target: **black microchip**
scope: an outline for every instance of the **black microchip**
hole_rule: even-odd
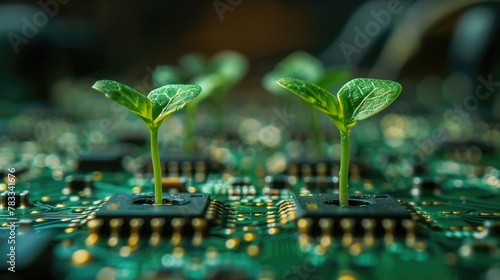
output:
[[[370,219],[375,222],[373,234],[384,234],[384,228],[381,222],[386,219],[394,221],[394,234],[403,234],[405,231],[402,225],[402,221],[406,219],[411,219],[410,212],[392,197],[388,195],[370,195],[366,194],[349,196],[349,206],[343,207],[339,206],[339,194],[300,194],[293,197],[296,210],[297,218],[308,218],[312,220],[311,234],[316,235],[321,235],[321,229],[318,223],[320,219],[325,218],[333,220],[334,224],[333,232],[337,234],[343,233],[340,225],[341,219],[352,219],[354,222],[352,233],[356,235],[361,235],[365,233],[362,223],[363,219]]]
[[[304,177],[303,180],[304,187],[307,189],[312,190],[318,189],[324,191],[338,189],[339,180],[338,177],[334,176],[321,176],[317,177]]]
[[[88,175],[84,176],[75,176],[71,175],[66,177],[65,182],[66,180],[66,186],[63,190],[64,195],[65,194],[77,194],[82,191],[86,192],[90,194],[94,188],[92,177]]]
[[[235,177],[237,178],[233,178],[230,183],[232,187],[233,186],[239,187],[244,186],[248,186],[252,184],[251,179],[248,177]]]
[[[290,188],[289,177],[287,176],[266,176],[265,179],[266,184],[272,189],[283,189]]]
[[[172,228],[171,221],[178,217],[184,224],[182,231],[183,234],[190,234],[194,231],[191,225],[191,221],[196,218],[204,218],[210,200],[208,194],[194,193],[163,194],[163,205],[153,205],[153,194],[142,194],[120,193],[112,196],[96,213],[96,219],[100,219],[104,222],[101,231],[108,234],[110,230],[109,222],[114,219],[122,221],[120,233],[127,236],[130,232],[130,221],[134,219],[144,221],[140,229],[140,234],[147,234],[151,233],[152,229],[150,224],[153,219],[160,219],[165,223],[162,227],[162,233],[172,233]]]
[[[118,149],[109,149],[107,150],[93,150],[83,154],[78,158],[78,170],[83,171],[90,171],[105,170],[118,171],[123,169],[122,166],[123,153]]]
[[[190,177],[194,174],[200,173],[205,174],[209,174],[218,173],[224,171],[225,167],[220,163],[210,159],[208,157],[195,155],[174,155],[164,156],[162,155],[160,159],[161,164],[162,168],[163,174],[167,176],[177,176]],[[141,167],[143,172],[151,173],[153,169],[150,158],[145,160],[145,164]]]
[[[309,176],[317,177],[326,176],[337,176],[340,168],[340,161],[332,159],[322,159],[314,158],[310,159],[306,158],[305,159],[295,160],[290,161],[287,165],[287,169],[284,173],[287,175],[291,175],[300,177]],[[378,175],[374,170],[357,158],[353,158],[350,162],[349,177],[356,176],[373,176]]]

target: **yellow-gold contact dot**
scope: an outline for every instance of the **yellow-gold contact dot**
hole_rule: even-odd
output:
[[[30,214],[37,214],[41,212],[40,210],[33,210],[35,211],[31,211]]]
[[[94,171],[91,175],[92,179],[95,181],[101,181],[103,177],[103,174],[102,173],[98,171]]]
[[[257,202],[256,201],[255,206],[263,206],[266,204],[263,202]]]
[[[500,216],[500,212],[494,212],[493,215],[496,216]]]
[[[460,211],[453,211],[452,213],[456,215],[457,214],[462,214],[462,212]]]
[[[488,212],[481,212],[480,215],[483,216],[489,216],[492,214]]]
[[[446,215],[452,213],[449,211],[442,211],[439,213]]]
[[[138,186],[134,187],[132,189],[133,194],[134,193],[138,193],[142,192],[142,188]]]
[[[75,229],[73,228],[67,228],[63,231],[65,231],[65,233],[71,233],[75,231]]]
[[[71,220],[70,218],[63,218],[62,217],[61,222],[67,222]]]
[[[88,251],[84,249],[82,249],[75,251],[72,255],[71,259],[71,263],[78,266],[87,264],[88,263],[92,260],[92,255]]]
[[[85,242],[86,246],[92,246],[96,244],[99,239],[99,235],[95,233],[91,233],[86,239]]]
[[[276,219],[272,218],[269,218],[265,221],[269,224],[271,224],[276,222]]]
[[[39,218],[34,221],[38,222],[44,222],[45,220],[45,218]]]
[[[62,204],[57,204],[56,207],[59,208],[63,208],[67,206],[68,205]]]
[[[243,239],[248,242],[250,242],[256,239],[256,234],[250,233],[246,233],[245,235],[244,233]]]
[[[177,258],[181,258],[185,253],[185,249],[181,247],[175,247],[173,250],[172,255]]]
[[[354,242],[349,248],[349,252],[352,256],[356,256],[360,254],[361,253],[363,248],[362,247],[361,243],[357,242]]]
[[[251,245],[247,247],[247,254],[250,256],[255,256],[259,254],[260,252],[260,247],[257,245]]]
[[[117,277],[116,278],[117,272],[116,274],[116,269],[111,267],[105,267],[100,270],[99,271],[96,276],[96,280],[105,280],[116,279]]]
[[[85,201],[81,202],[82,205],[86,205],[91,204],[91,201]]]
[[[258,227],[254,226],[245,226],[241,229],[243,229],[243,231],[254,231],[258,230]]]
[[[238,246],[240,242],[238,238],[232,238],[227,240],[226,240],[225,244],[228,249],[233,249],[237,247]]]
[[[50,201],[52,199],[50,197],[46,196],[45,196],[40,199],[44,202]]]
[[[9,223],[5,222],[6,223],[2,223],[2,227],[8,227],[9,225]]]
[[[7,190],[7,184],[3,183],[1,183],[0,186],[0,191],[4,191]]]
[[[223,230],[224,234],[229,235],[233,234],[237,231],[236,230],[235,228],[226,228]]]
[[[275,227],[273,228],[269,228],[268,230],[268,234],[273,235],[278,234],[279,232],[279,228],[275,228]]]
[[[82,212],[85,210],[82,208],[78,208],[73,211],[77,212]]]
[[[132,252],[132,248],[129,246],[122,246],[119,251],[120,256],[122,257],[126,257],[130,256],[130,255]]]
[[[358,278],[354,277],[354,276],[351,271],[342,271],[340,276],[336,279],[339,280],[355,280]]]
[[[190,193],[196,193],[197,191],[197,189],[195,187],[191,186],[187,188],[187,191]]]

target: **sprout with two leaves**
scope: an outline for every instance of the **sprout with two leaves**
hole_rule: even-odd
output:
[[[112,80],[99,80],[91,87],[103,93],[109,98],[129,110],[140,118],[146,125],[150,132],[151,150],[154,178],[154,200],[156,205],[163,205],[162,185],[161,181],[162,177],[158,144],[158,130],[164,120],[165,120],[175,112],[180,110],[185,107],[188,103],[198,96],[202,90],[201,86],[193,85],[186,85],[180,84],[166,85],[153,90],[146,96],[128,86]]]
[[[203,87],[203,93],[195,101],[190,103],[186,108],[186,132],[187,136],[184,142],[185,152],[190,153],[194,152],[196,147],[194,137],[196,130],[196,113],[198,104],[206,99],[211,99],[217,127],[215,128],[219,131],[223,129],[224,109],[225,98],[228,92],[241,81],[248,71],[248,62],[244,55],[237,52],[228,50],[221,51],[209,58],[199,53],[189,53],[183,56],[179,60],[178,65],[166,65],[158,66],[153,73],[152,81],[155,86],[162,86],[167,84],[180,83],[187,83],[199,85]]]
[[[308,81],[326,89],[338,88],[350,79],[350,72],[348,68],[344,67],[326,67],[315,57],[310,54],[303,51],[295,51],[286,57],[275,66],[273,70],[265,75],[262,80],[263,87],[269,92],[273,94],[283,96],[287,94],[285,90],[276,84],[276,80],[282,77],[294,78]],[[315,147],[317,156],[321,156],[324,152],[323,145],[324,140],[321,131],[319,116],[313,107],[309,105],[310,109],[310,125],[314,139],[316,143]]]
[[[348,182],[350,147],[350,130],[360,121],[366,119],[378,113],[391,104],[399,95],[402,89],[401,85],[395,81],[386,80],[363,78],[354,79],[348,82],[338,91],[337,95],[332,94],[323,88],[309,82],[293,78],[282,78],[277,81],[279,85],[297,95],[328,116],[336,126],[340,132],[341,140],[341,156],[339,178],[339,204],[342,206],[348,206]]]

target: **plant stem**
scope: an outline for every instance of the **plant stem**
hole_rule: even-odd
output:
[[[316,144],[316,150],[317,156],[321,156],[323,153],[323,139],[320,127],[320,124],[318,116],[316,109],[312,106],[309,106],[310,108],[311,126],[313,134],[314,139]]]
[[[158,127],[150,127],[151,156],[152,160],[153,167],[154,181],[154,189],[155,201],[154,199],[156,205],[162,205],[163,198],[162,193],[162,177],[160,159],[158,144]]]
[[[340,161],[339,184],[339,202],[340,206],[348,206],[348,182],[349,168],[350,146],[350,131],[349,130],[340,133],[341,139],[341,157]]]

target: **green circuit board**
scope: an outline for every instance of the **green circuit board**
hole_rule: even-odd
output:
[[[46,141],[39,135],[24,137],[18,121],[29,124],[31,113],[5,120],[13,136],[1,138],[2,171],[0,221],[1,227],[2,279],[34,279],[44,274],[44,279],[384,279],[498,279],[500,272],[500,214],[498,142],[453,140],[435,142],[434,151],[423,159],[426,150],[415,149],[415,127],[426,120],[420,117],[392,113],[366,121],[353,135],[353,156],[349,176],[350,207],[338,207],[339,143],[335,134],[328,132],[328,123],[323,124],[327,136],[324,143],[325,155],[318,157],[306,131],[294,129],[301,126],[300,119],[277,127],[275,117],[286,115],[274,107],[266,110],[270,115],[258,114],[259,108],[248,106],[240,112],[248,115],[230,117],[227,122],[229,134],[199,136],[200,153],[187,155],[179,152],[182,142],[178,136],[164,133],[162,152],[164,206],[152,206],[152,173],[146,135],[132,117],[112,134],[103,129],[102,121],[94,120],[79,122],[59,116],[46,116],[29,125],[38,127],[49,124],[53,138]],[[475,130],[484,129],[492,135],[499,125],[479,123]],[[435,127],[451,131],[450,124],[428,123],[427,134]],[[183,114],[166,125],[174,128]]]

